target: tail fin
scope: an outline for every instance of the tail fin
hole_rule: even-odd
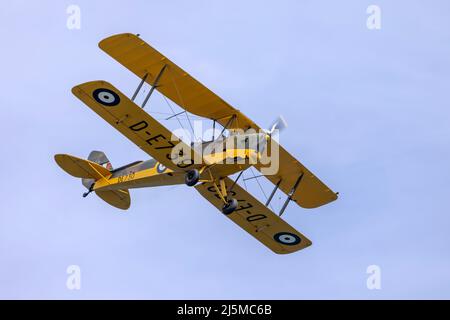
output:
[[[99,164],[110,171],[114,169],[113,168],[109,160],[105,154],[106,153],[104,153],[100,151],[93,151],[89,154],[88,159],[89,160]]]
[[[104,191],[95,191],[96,195],[109,204],[115,207],[123,210],[127,210],[130,206],[131,198],[128,190],[106,190]],[[94,162],[98,164],[109,171],[114,170],[110,162],[104,152],[98,151],[93,151],[89,154],[88,159],[89,161]],[[82,179],[82,182],[85,187],[90,190],[92,186],[95,181],[94,179]]]
[[[103,151],[91,151],[88,157],[88,160],[96,163],[108,170],[110,171],[114,169],[113,168],[109,160]],[[82,184],[88,189],[90,189],[92,185],[95,181],[94,179],[82,179]]]

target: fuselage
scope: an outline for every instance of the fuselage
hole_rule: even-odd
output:
[[[195,143],[191,144],[191,148],[202,154],[202,165],[209,167],[214,176],[225,177],[247,169],[251,166],[257,163],[261,153],[264,150],[266,138],[264,134],[233,134],[228,137],[223,137],[214,141]],[[111,171],[112,175],[107,179],[100,180],[95,183],[94,190],[113,190],[175,185],[184,183],[185,171],[174,171],[160,163],[154,159],[150,159],[145,161],[136,161]],[[84,181],[85,186],[91,185],[93,181]],[[206,172],[202,175],[202,179],[209,179]]]

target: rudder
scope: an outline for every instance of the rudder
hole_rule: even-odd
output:
[[[111,171],[113,170],[111,163],[104,152],[100,151],[94,151],[96,150],[92,151],[91,151],[87,159],[98,164],[108,170]],[[82,179],[82,184],[88,189],[90,189],[95,180],[91,179]]]
[[[104,152],[100,151],[91,151],[91,152],[88,157],[88,160],[99,164],[110,171],[113,170],[111,163],[107,157]]]

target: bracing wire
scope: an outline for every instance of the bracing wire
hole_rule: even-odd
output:
[[[171,69],[169,67],[169,72],[171,79],[173,83],[179,99],[180,101],[181,107],[186,110],[184,102],[177,85],[175,80]],[[197,137],[195,136],[195,132],[191,122],[189,119],[188,113],[186,111],[186,118],[187,118],[191,129],[193,134],[194,140],[197,140]]]
[[[244,172],[243,170],[242,179],[244,186],[245,190],[248,192],[247,184],[245,178],[245,174],[244,176],[245,171]]]
[[[254,172],[252,167],[251,169],[250,167],[250,170],[254,178],[257,182],[257,183],[265,198],[266,202],[268,201],[268,197],[262,186],[259,181],[258,176],[257,178]],[[272,210],[273,210],[273,208],[271,204],[269,205]]]
[[[161,95],[166,103],[169,107],[171,110],[173,115],[177,114],[175,112],[175,111],[167,99],[164,95]],[[184,131],[185,129],[180,120],[177,115],[176,118],[179,124]]]

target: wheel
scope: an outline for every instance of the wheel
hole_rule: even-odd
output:
[[[194,169],[195,170],[190,170],[186,173],[185,177],[185,181],[186,185],[191,186],[195,186],[199,181],[200,175],[198,170]]]
[[[222,212],[226,215],[228,215],[232,213],[236,210],[238,206],[238,202],[235,198],[228,200],[228,203],[223,207]]]

